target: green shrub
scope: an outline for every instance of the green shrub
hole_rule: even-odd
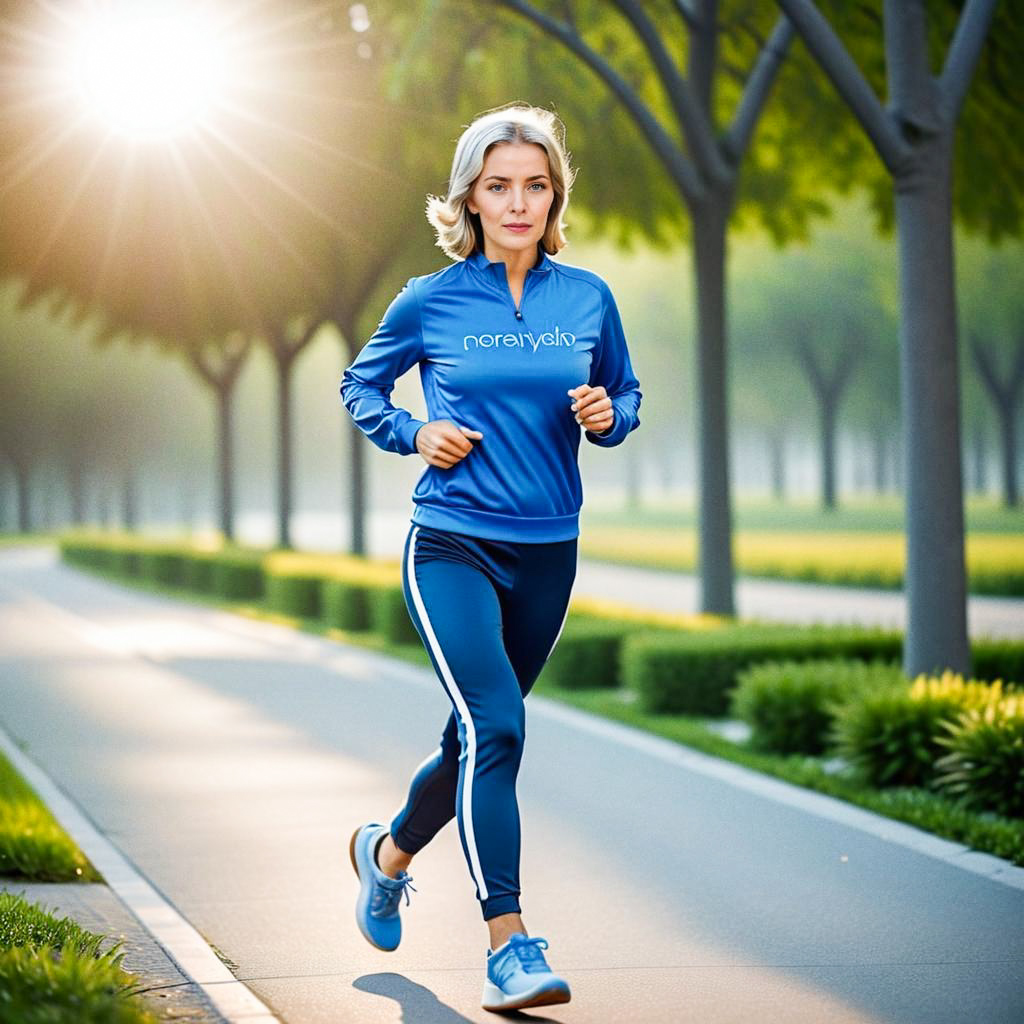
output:
[[[936,761],[935,786],[950,795],[958,796],[971,808],[1015,818],[1024,818],[1024,695],[1012,694],[994,700],[984,706],[967,707],[956,720],[943,725],[948,735],[937,737],[936,742],[949,751]]]
[[[272,610],[289,616],[314,619],[319,618],[321,614],[321,591],[322,577],[308,574],[292,573],[268,572],[266,576],[266,603]]]
[[[231,550],[220,554],[213,563],[212,576],[212,589],[215,594],[228,600],[262,600],[265,589],[265,578],[262,566],[263,557],[261,552],[238,550]]]
[[[988,703],[1002,691],[999,685],[965,680],[951,672],[939,677],[919,676],[909,688],[899,687],[875,693],[866,693],[837,708],[830,742],[836,753],[848,761],[867,783],[874,786],[930,786],[935,778],[935,765],[943,750],[937,740],[942,732],[942,723],[954,721],[963,709]]]
[[[388,585],[374,585],[370,590],[370,620],[372,630],[380,634],[390,642],[400,644],[421,644],[422,640],[408,611],[401,585]]]
[[[758,624],[701,632],[648,632],[629,636],[622,645],[622,680],[639,693],[643,709],[656,713],[676,713],[715,716],[726,714],[739,671],[758,662],[787,660],[794,661],[841,657],[862,660],[896,660],[901,656],[902,638],[897,632],[829,626],[791,627]]]
[[[624,638],[636,628],[632,624],[619,621],[589,618],[575,619],[570,612],[560,637],[544,667],[545,677],[556,686],[567,689],[613,688],[619,686],[621,648]]]
[[[973,673],[974,678],[984,680],[1005,680],[1004,688],[1008,690],[1018,690],[1024,682],[1024,644],[1021,640],[1001,639],[979,639],[972,641],[971,646]]]
[[[141,576],[158,584],[181,587],[184,583],[184,557],[181,550],[164,550],[155,549],[140,552]]]
[[[906,682],[898,665],[878,662],[870,663],[838,659],[801,662],[770,662],[757,664],[738,673],[738,684],[731,694],[731,713],[749,723],[752,728],[750,744],[753,749],[783,754],[821,755],[827,748],[836,705],[863,691],[876,691]]]
[[[340,630],[356,632],[367,631],[370,627],[370,589],[367,585],[338,579],[330,579],[323,582],[321,590],[323,617],[328,625]]]
[[[186,551],[183,556],[183,583],[185,587],[198,593],[210,595],[215,594],[214,569],[219,557],[218,553],[207,551]]]

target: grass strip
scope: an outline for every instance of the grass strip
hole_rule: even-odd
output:
[[[0,1020],[25,1024],[157,1024],[157,1018],[138,1000],[139,981],[120,967],[125,955],[118,941],[103,953],[100,945],[107,937],[87,931],[72,920],[51,915],[41,904],[30,903],[20,895],[0,891]]]
[[[0,753],[0,875],[52,882],[80,881],[99,882],[103,879],[70,837],[65,832],[29,785],[24,781],[4,755]]]

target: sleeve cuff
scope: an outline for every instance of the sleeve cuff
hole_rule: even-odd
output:
[[[603,447],[612,447],[621,443],[629,433],[630,427],[630,420],[616,407],[615,412],[615,421],[608,432],[600,434],[585,430],[586,439],[596,445]]]
[[[416,434],[421,427],[427,424],[423,421],[410,417],[410,419],[399,428],[399,436],[401,444],[401,454],[405,455],[414,454],[418,451],[415,444],[415,438]]]

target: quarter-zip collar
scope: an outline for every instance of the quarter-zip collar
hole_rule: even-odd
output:
[[[483,250],[477,246],[465,260],[484,273],[499,281],[503,284],[507,284],[507,269],[504,261],[492,261],[487,258]],[[529,268],[528,273],[548,273],[554,265],[539,242],[537,248],[538,257],[533,267]]]

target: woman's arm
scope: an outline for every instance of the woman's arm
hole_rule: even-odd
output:
[[[603,386],[614,410],[614,420],[610,429],[599,434],[585,429],[584,434],[588,441],[603,447],[611,447],[621,444],[629,433],[640,424],[638,412],[642,397],[638,381],[633,372],[619,312],[610,289],[604,285],[605,305],[599,342],[592,364],[589,383],[592,387]]]
[[[343,373],[340,388],[341,399],[357,426],[381,449],[405,455],[416,453],[415,434],[425,423],[413,417],[407,410],[395,406],[389,401],[395,381],[424,357],[420,311],[415,291],[415,279],[411,279],[390,304],[374,333],[353,362]]]

